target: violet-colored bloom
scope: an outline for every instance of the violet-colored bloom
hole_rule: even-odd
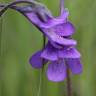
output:
[[[42,68],[43,64],[42,66],[42,59],[43,59],[48,62],[49,61],[48,67],[47,70],[47,75],[48,79],[52,81],[57,82],[64,80],[66,77],[66,63],[73,74],[80,74],[82,71],[82,66],[80,60],[80,54],[76,49],[75,47],[70,47],[66,46],[61,49],[56,48],[52,46],[50,42],[48,42],[48,43],[45,48],[45,49],[34,54],[30,59],[30,65],[31,63],[32,67],[37,68]]]
[[[48,21],[46,22],[45,23],[40,21],[40,23],[41,23],[39,27],[40,27],[43,32],[48,38],[48,43],[45,48],[45,49],[34,54],[30,59],[30,65],[31,63],[32,67],[37,68],[42,68],[43,64],[42,66],[42,59],[43,59],[47,62],[49,62],[47,69],[47,76],[49,80],[56,82],[63,81],[66,77],[66,66],[68,66],[72,73],[75,74],[80,74],[82,71],[82,65],[80,61],[80,53],[76,50],[75,45],[76,45],[76,41],[75,41],[71,39],[70,40],[71,35],[75,32],[75,29],[72,23],[68,21],[68,16],[69,12],[62,7],[64,6],[61,6],[61,14],[60,16],[56,18],[52,17],[53,18],[48,18]],[[31,20],[32,21],[33,21],[31,17],[33,17],[28,15]],[[63,0],[62,0],[61,5],[64,5],[62,4]],[[37,62],[38,60],[38,64]]]
[[[78,74],[82,72],[82,66],[80,60],[80,54],[76,49],[75,47],[77,43],[75,40],[71,39],[71,37],[75,31],[75,27],[74,26],[68,19],[69,12],[66,8],[65,10],[63,4],[64,0],[61,0],[60,9],[60,16],[56,17],[53,17],[51,13],[51,12],[44,7],[39,6],[32,8],[32,6],[28,6],[23,8],[18,8],[18,12],[19,11],[25,16],[26,16],[29,21],[33,24],[48,38],[48,42],[45,48],[44,49],[37,52],[31,57],[29,61],[32,66],[32,67],[37,68],[41,68],[43,67],[42,60],[44,60],[44,63],[50,63],[48,64],[47,73],[46,71],[48,79],[52,81],[57,82],[64,80],[66,77],[66,67],[67,65],[73,74]]]

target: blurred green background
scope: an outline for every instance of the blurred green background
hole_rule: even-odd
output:
[[[7,14],[3,15],[2,19],[0,17],[0,96],[37,96],[38,89],[39,83],[40,70],[33,69],[29,63],[28,64],[28,60],[32,54],[38,50],[42,47],[42,35],[25,17],[18,13],[14,11],[9,9],[6,13]],[[78,41],[77,49],[80,51],[82,55],[83,73],[79,75],[72,76],[73,87],[73,91],[74,95],[72,96],[96,96],[96,0],[65,0],[65,7],[69,8],[70,14],[69,19],[73,22],[76,27],[76,32],[73,37]],[[64,82],[56,83],[51,82],[47,80],[46,75],[47,74],[43,73],[42,80],[42,84],[41,89],[40,96],[66,96],[66,79]],[[52,12],[54,16],[58,16],[59,10],[59,0],[38,0],[40,1],[47,5],[47,6]],[[0,0],[0,2],[5,3],[10,2],[10,0]],[[2,25],[3,29],[1,33],[1,26]],[[2,24],[1,23],[2,20],[4,20]]]

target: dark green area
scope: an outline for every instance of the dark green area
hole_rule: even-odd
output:
[[[25,17],[18,13],[12,10],[8,10],[5,15],[4,14],[2,18],[0,18],[0,96],[37,96],[38,89],[39,83],[39,78],[40,70],[33,69],[29,63],[28,62],[29,57],[35,52],[41,48],[42,48],[42,35]],[[72,75],[74,96],[96,96],[96,45],[96,0],[66,0],[65,2],[65,6],[69,9],[70,13],[69,19],[73,22],[76,27],[76,35],[75,33],[73,37],[78,41],[77,49],[82,53],[83,72],[81,75],[77,75],[73,76]],[[41,89],[41,95],[39,96],[66,96],[66,92],[65,85],[66,87],[66,82],[54,83],[47,80],[45,72],[42,79],[43,81]],[[59,0],[42,0],[40,1],[47,5],[54,15],[55,16],[57,16],[59,12]],[[0,2],[8,2],[11,0],[0,0]],[[2,33],[1,32],[1,25],[3,26]]]

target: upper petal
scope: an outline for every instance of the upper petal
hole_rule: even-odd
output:
[[[42,52],[43,51],[39,51],[37,52],[31,56],[30,60],[29,58],[29,63],[33,66],[31,67],[38,68],[42,68],[43,66],[43,59],[45,64],[47,61],[48,60],[45,60],[40,57]]]
[[[47,74],[48,79],[52,81],[57,82],[63,81],[66,77],[66,67],[63,61],[59,62],[56,61],[52,62],[48,65]]]
[[[47,29],[47,28],[51,28],[55,26],[66,22],[67,18],[69,14],[69,11],[68,10],[64,10],[64,11],[61,15],[57,17],[53,17],[52,19],[52,17],[49,19],[48,20],[45,24],[44,22],[41,27]]]
[[[77,59],[66,59],[66,62],[71,70],[73,74],[80,74],[81,73],[83,68],[82,69],[82,65],[79,58]]]
[[[66,22],[66,18],[67,18],[69,13],[68,10],[65,10],[62,15],[61,15],[57,17],[53,17],[51,13],[52,12],[48,12],[50,11],[46,8],[44,9],[41,8],[40,10],[38,7],[38,11],[37,8],[34,12],[34,8],[33,10],[30,6],[23,9],[22,7],[23,10],[19,9],[20,12],[26,17],[27,17],[28,20],[33,24],[37,26],[42,29],[43,28],[50,28],[56,25]],[[41,19],[40,16],[39,15],[41,15]],[[46,22],[44,22],[45,19]],[[35,13],[37,12],[38,14]]]
[[[46,59],[49,60],[54,61],[58,59],[57,53],[57,49],[55,48],[48,42],[48,43],[43,51],[41,55],[41,57]]]
[[[61,24],[66,22],[66,19],[68,15],[68,12],[65,12],[63,15],[65,16],[53,17],[49,15],[50,18],[48,18],[48,14],[46,15],[46,13],[41,13],[44,14],[45,14],[45,18],[44,16],[41,21],[41,19],[40,17],[39,19],[39,16],[34,12],[29,12],[27,13],[23,13],[23,15],[25,15],[30,22],[35,25],[42,29],[43,28],[47,28],[45,29],[50,28],[56,25]],[[42,21],[44,19],[45,20],[47,21],[45,22]]]
[[[57,25],[52,28],[54,32],[56,32],[58,35],[63,36],[68,36],[72,35],[75,31],[75,28],[71,22],[67,22],[62,24]]]
[[[65,47],[65,48],[58,51],[59,57],[62,58],[80,58],[81,55],[80,54],[76,49],[77,48],[71,47]]]

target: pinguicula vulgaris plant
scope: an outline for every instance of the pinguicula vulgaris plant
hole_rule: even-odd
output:
[[[39,69],[44,67],[46,63],[47,64],[48,64],[47,70],[46,74],[47,73],[48,80],[56,82],[58,82],[63,81],[66,77],[68,81],[67,83],[71,83],[70,82],[70,73],[69,71],[70,69],[73,74],[80,74],[82,71],[82,65],[80,61],[80,56],[81,56],[79,52],[77,51],[76,46],[77,42],[76,41],[72,39],[72,36],[75,31],[75,27],[74,26],[68,19],[69,12],[68,9],[64,8],[64,0],[60,0],[60,16],[56,17],[54,17],[50,11],[45,6],[41,4],[36,2],[37,1],[16,1],[11,3],[7,5],[0,5],[0,6],[2,9],[0,13],[0,17],[8,8],[10,8],[14,9],[24,15],[31,23],[37,27],[48,40],[46,44],[42,49],[38,51],[30,57],[29,61],[33,68],[35,68]],[[29,5],[21,6],[17,6],[15,5],[20,3],[26,3]],[[70,84],[68,84],[68,90],[71,91]],[[71,94],[69,91],[69,94],[68,96],[71,96]],[[42,62],[43,60],[43,64]]]

